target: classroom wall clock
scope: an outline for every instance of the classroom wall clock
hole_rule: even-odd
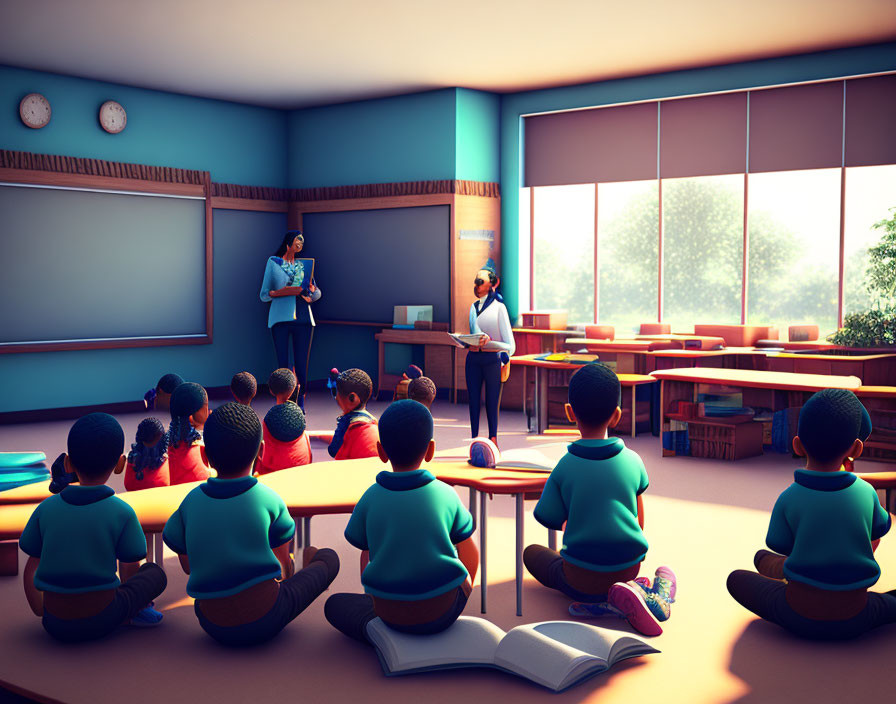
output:
[[[51,107],[49,102],[46,97],[38,93],[28,93],[20,102],[19,109],[20,117],[25,125],[31,128],[36,129],[42,128],[49,123],[51,116]]]
[[[125,127],[127,123],[127,117],[125,109],[117,102],[113,100],[108,100],[102,104],[99,110],[99,118],[100,124],[104,130],[111,134],[116,134],[121,132]]]

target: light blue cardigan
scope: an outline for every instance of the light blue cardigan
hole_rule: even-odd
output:
[[[289,284],[289,277],[283,270],[281,265],[283,260],[279,257],[273,256],[268,259],[260,292],[261,302],[271,303],[268,318],[268,328],[274,327],[275,323],[297,321],[315,325],[314,318],[309,305],[304,299],[294,296],[272,297],[268,294],[272,290],[279,290]],[[311,295],[312,302],[318,300],[321,296],[321,290],[314,285],[316,289]]]

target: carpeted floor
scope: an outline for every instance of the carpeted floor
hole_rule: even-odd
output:
[[[688,458],[661,458],[659,439],[646,434],[624,441],[643,456],[652,483],[645,497],[645,531],[651,547],[642,573],[651,576],[656,567],[668,563],[679,575],[679,595],[663,635],[651,640],[663,653],[627,662],[559,696],[554,701],[630,704],[634,702],[855,702],[892,693],[892,661],[896,646],[896,626],[881,628],[858,641],[835,644],[802,642],[745,612],[726,594],[725,579],[730,570],[750,567],[753,553],[763,545],[770,509],[799,464],[790,457],[772,454],[738,463]],[[358,552],[343,539],[346,516],[315,517],[312,524],[313,544],[337,549],[343,566],[332,588],[271,643],[249,651],[221,649],[200,630],[184,588],[186,580],[171,552],[165,555],[170,586],[156,604],[166,615],[161,627],[147,630],[123,629],[105,641],[72,648],[53,643],[27,608],[19,578],[0,578],[0,682],[39,700],[83,704],[206,701],[222,704],[249,702],[425,702],[542,701],[551,694],[526,681],[496,671],[466,669],[386,679],[372,650],[338,634],[323,619],[323,602],[329,593],[360,590]],[[567,618],[568,599],[541,587],[527,575],[524,587],[524,617],[515,617],[513,500],[497,497],[491,502],[488,538],[489,609],[486,617],[505,630],[523,623]],[[51,459],[63,449],[70,422],[0,427],[2,449],[43,449]],[[438,448],[462,446],[469,430],[466,408],[438,401],[433,408]],[[539,444],[525,433],[523,414],[503,412],[501,442],[503,449]],[[308,428],[331,429],[338,411],[330,397],[319,393],[308,400]],[[887,536],[876,553],[883,572],[877,590],[896,589],[896,537]],[[526,503],[526,543],[546,541],[546,530],[535,522]],[[144,413],[119,417],[130,441]],[[480,616],[478,581],[464,614]],[[629,632],[623,620],[601,619],[597,624]],[[859,462],[859,471],[893,469],[880,464]],[[314,444],[315,461],[330,460],[323,445]],[[261,416],[271,404],[263,398],[254,405]],[[370,409],[378,415],[387,404],[375,402]],[[114,477],[112,485],[121,491],[121,477]]]

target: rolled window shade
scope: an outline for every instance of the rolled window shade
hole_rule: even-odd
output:
[[[749,172],[762,172],[839,167],[842,161],[843,99],[843,82],[838,81],[750,92],[750,121]]]
[[[525,186],[539,186],[602,182],[633,181],[657,178],[657,102],[628,105],[535,116],[524,119],[525,151]]]
[[[845,162],[846,166],[861,166],[891,164],[896,164],[896,74],[869,78],[848,80],[846,87],[846,125]]]
[[[743,173],[746,168],[747,138],[747,100],[745,92],[665,101],[661,103],[660,116],[660,175],[664,178],[670,178]]]

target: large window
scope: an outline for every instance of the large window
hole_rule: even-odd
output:
[[[818,324],[822,337],[837,330],[838,298],[840,188],[841,169],[821,169],[817,170],[776,172],[749,175],[748,186],[749,248],[747,322],[753,324],[773,324],[779,326],[779,335],[786,338],[786,329],[789,324],[811,323]]]
[[[658,234],[658,181],[603,183],[598,185],[598,250],[599,298],[597,316],[598,322],[615,325],[617,337],[638,329],[640,323],[657,320]]]
[[[844,315],[869,309],[873,302],[866,288],[865,272],[868,264],[868,248],[878,243],[883,234],[882,230],[873,228],[874,224],[891,216],[890,209],[896,207],[896,165],[847,168],[846,173],[845,230]]]
[[[570,323],[591,323],[594,315],[594,184],[541,187],[535,188],[534,207],[534,300],[536,309],[566,309]]]
[[[743,252],[743,175],[724,175],[663,180],[663,287],[663,320],[671,323],[673,331],[691,332],[695,323],[741,323]]]

